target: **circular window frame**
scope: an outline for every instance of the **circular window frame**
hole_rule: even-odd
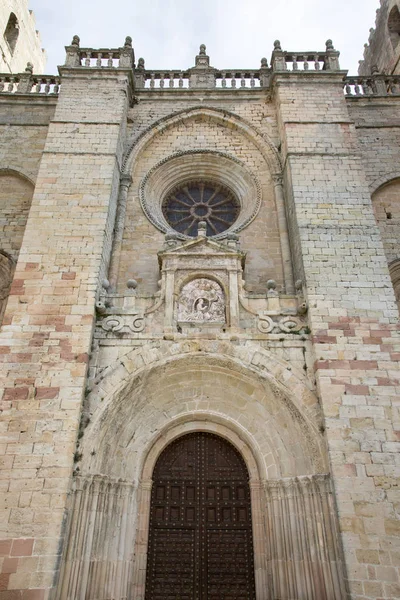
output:
[[[202,150],[191,150],[177,153],[164,159],[155,165],[144,177],[140,186],[140,202],[142,209],[149,220],[156,228],[165,234],[174,234],[178,239],[186,241],[196,238],[179,232],[170,225],[163,214],[162,206],[164,201],[176,188],[194,181],[212,182],[230,190],[240,205],[239,213],[233,224],[224,231],[216,235],[209,236],[209,239],[218,240],[226,238],[230,233],[237,233],[251,223],[258,213],[261,203],[261,187],[257,178],[241,161],[227,154],[218,151]]]
[[[219,182],[208,178],[209,179],[194,179],[191,181],[180,184],[171,190],[169,194],[164,197],[161,203],[161,207],[164,217],[168,223],[175,231],[193,239],[197,237],[197,232],[195,235],[187,233],[181,232],[176,228],[176,224],[172,222],[168,217],[168,211],[173,210],[168,205],[170,201],[173,203],[177,201],[173,198],[177,194],[184,194],[189,201],[192,200],[192,204],[188,204],[179,212],[187,213],[186,219],[190,214],[193,220],[190,225],[189,229],[204,220],[207,224],[207,230],[216,226],[215,220],[220,220],[219,214],[214,213],[213,204],[208,204],[208,200],[198,203],[192,198],[192,193],[195,188],[200,189],[202,185],[204,189],[214,189],[213,197],[221,195],[224,196],[223,203],[233,203],[232,213],[233,219],[229,224],[226,220],[227,225],[222,231],[206,236],[213,237],[224,234],[227,230],[233,227],[239,217],[241,210],[241,205],[238,199],[230,187],[223,185]],[[208,213],[202,216],[196,214],[196,210],[199,206],[204,209],[207,207]],[[183,208],[183,201],[179,202]],[[189,190],[187,193],[185,187]]]

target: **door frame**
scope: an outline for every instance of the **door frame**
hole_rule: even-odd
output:
[[[137,528],[135,542],[135,555],[131,598],[137,600],[145,600],[145,590],[148,542],[150,518],[150,509],[153,471],[158,457],[169,444],[177,438],[192,432],[205,432],[212,433],[225,439],[233,445],[240,453],[248,469],[251,504],[255,584],[257,600],[267,600],[272,597],[271,580],[267,575],[267,550],[264,489],[260,475],[260,466],[248,441],[246,433],[230,422],[221,422],[220,418],[216,421],[211,414],[204,417],[172,423],[154,439],[144,459],[141,479],[138,485],[137,522]]]

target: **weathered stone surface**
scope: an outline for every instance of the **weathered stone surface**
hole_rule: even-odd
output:
[[[143,599],[152,469],[161,450],[177,436],[200,429],[226,437],[242,454],[248,467],[252,500],[257,600],[305,598],[312,600],[395,598],[400,584],[399,509],[400,392],[398,314],[393,287],[398,273],[387,266],[397,260],[400,220],[397,124],[398,98],[371,79],[371,96],[343,92],[343,74],[330,39],[322,53],[284,52],[277,40],[271,63],[251,72],[212,69],[203,47],[190,72],[147,72],[141,59],[134,73],[130,38],[117,50],[82,49],[77,35],[67,49],[66,66],[61,68],[61,92],[55,79],[26,96],[31,76],[27,71],[16,89],[0,94],[0,225],[2,229],[1,302],[9,295],[0,336],[1,404],[4,417],[0,426],[1,474],[1,585],[8,596],[98,600],[103,597]],[[236,228],[224,230],[213,241],[200,226],[198,238],[181,237],[163,217],[163,200],[179,185],[193,181],[231,187],[241,206]]]

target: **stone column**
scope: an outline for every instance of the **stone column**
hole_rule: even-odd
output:
[[[342,572],[342,565],[338,556],[338,543],[335,512],[325,509],[329,505],[331,494],[330,478],[325,475],[289,479],[265,481],[267,504],[269,551],[268,559],[273,588],[271,598],[290,600],[294,598],[303,598],[309,600],[344,600],[345,596]]]
[[[138,526],[137,533],[138,537],[135,546],[135,556],[132,591],[132,597],[136,600],[144,600],[145,596],[146,571],[147,561],[147,553],[151,498],[152,484],[152,480],[147,480],[139,483],[138,494],[138,507],[144,507],[144,511],[138,514]]]
[[[54,117],[50,124],[28,220],[0,336],[2,358],[0,394],[4,418],[9,427],[4,435],[9,478],[6,489],[7,510],[2,514],[2,549],[13,562],[13,569],[2,581],[2,588],[22,598],[25,590],[34,589],[37,597],[46,600],[57,580],[60,553],[63,546],[63,525],[67,492],[70,484],[94,321],[94,311],[97,287],[108,263],[116,209],[128,100],[132,85],[132,70],[127,68],[89,68],[80,66],[78,39],[69,49],[68,66],[60,67],[62,83]]]
[[[250,488],[252,515],[253,540],[255,561],[254,568],[257,600],[268,600],[272,597],[271,592],[271,580],[268,576],[267,567],[267,551],[265,543],[265,516],[263,510],[265,503],[265,495],[260,481],[250,481]]]
[[[132,545],[135,527],[135,519],[132,508],[133,504],[134,485],[108,479],[102,476],[76,478],[69,509],[69,535],[67,551],[62,561],[61,575],[58,588],[54,596],[58,600],[96,600],[108,594],[114,599],[127,598],[132,574]]]
[[[114,235],[110,262],[109,277],[110,287],[112,291],[115,291],[117,283],[121,252],[124,227],[125,223],[126,208],[128,192],[132,181],[131,176],[127,174],[123,174],[121,177],[120,184],[116,218],[115,220]]]
[[[386,585],[388,596],[397,596],[400,590],[399,543],[400,520],[395,507],[400,470],[398,456],[397,380],[393,375],[400,368],[396,351],[398,314],[380,234],[374,218],[369,191],[360,157],[356,130],[349,116],[343,90],[343,72],[337,70],[337,54],[329,43],[330,71],[274,72],[273,89],[281,137],[292,251],[296,267],[307,288],[309,311],[308,315],[315,355],[315,372],[318,392],[325,419],[326,436],[346,563],[350,595],[353,600],[386,593],[380,580],[390,573],[391,583]],[[372,572],[378,584],[371,586]]]
[[[294,287],[292,263],[291,251],[290,246],[285,207],[285,200],[282,175],[278,174],[273,176],[278,222],[280,238],[281,250],[286,294],[294,294]]]

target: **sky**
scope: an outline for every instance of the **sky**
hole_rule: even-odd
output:
[[[326,40],[330,37],[341,54],[340,65],[352,75],[357,74],[358,62],[362,57],[364,44],[368,41],[369,29],[375,25],[376,11],[379,7],[379,0],[336,0],[329,2],[316,0],[113,0],[29,0],[29,8],[35,12],[37,28],[48,56],[46,74],[55,74],[65,58],[64,46],[70,43],[74,34],[80,35],[81,47],[104,48],[119,48],[127,35],[132,36],[136,59],[144,57],[146,69],[186,69],[194,65],[194,59],[201,43],[206,44],[211,65],[219,69],[258,68],[262,57],[270,59],[274,40],[279,39],[283,50],[292,51],[324,50]]]

